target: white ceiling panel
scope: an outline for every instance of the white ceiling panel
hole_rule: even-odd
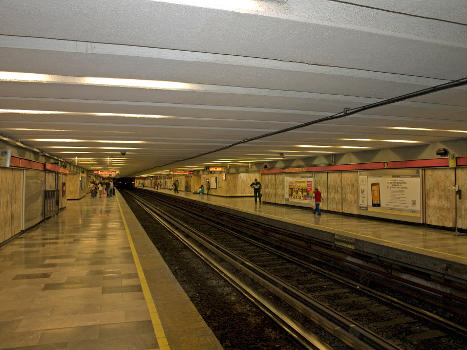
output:
[[[372,1],[358,0],[340,1],[308,0],[226,2],[222,1],[203,3],[192,0],[155,1],[123,0],[82,1],[76,2],[53,0],[34,2],[22,0],[0,0],[0,133],[58,156],[82,161],[85,167],[116,167],[121,150],[128,148],[125,162],[120,168],[122,174],[132,174],[216,149],[242,140],[322,118],[341,111],[466,77],[465,2],[456,0],[441,4],[435,1]],[[323,152],[341,153],[352,151],[339,146],[369,147],[376,149],[405,145],[380,141],[395,139],[427,143],[464,138],[465,134],[448,130],[466,130],[466,90],[464,86],[365,111],[345,118],[310,126],[248,143],[189,161],[193,166],[221,158],[258,159],[255,153],[276,153],[280,149],[315,155],[298,148],[297,144],[327,145]],[[154,81],[184,83],[173,89],[164,84],[157,88],[97,86],[87,82],[86,77],[137,79],[145,84]],[[45,74],[43,83],[2,78],[1,71]],[[408,127],[434,130],[395,130],[388,127]],[[49,139],[75,139],[79,142],[62,142]],[[378,139],[371,142],[345,139]]]

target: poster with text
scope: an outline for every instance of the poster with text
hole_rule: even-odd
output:
[[[420,214],[421,210],[421,185],[419,176],[382,176],[374,177],[368,176],[367,186],[368,200],[368,210],[378,211],[378,209]]]
[[[302,179],[294,178],[286,178],[286,198],[290,201],[298,201],[296,202],[305,201],[309,201],[313,200],[313,178],[300,178]]]
[[[362,208],[367,208],[368,204],[368,200],[367,183],[367,176],[359,176],[359,206]]]

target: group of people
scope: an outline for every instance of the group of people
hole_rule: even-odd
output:
[[[113,182],[114,181],[102,181],[95,183],[91,183],[91,188],[90,192],[91,194],[91,198],[94,198],[98,196],[99,198],[103,196],[111,197],[115,195],[115,188]]]
[[[200,188],[198,189],[197,193],[201,194],[205,194],[208,195],[210,191],[211,187],[209,179],[207,179],[206,182],[206,186],[203,185],[205,184],[201,184]]]
[[[255,204],[259,202],[261,205],[262,196],[261,192],[262,186],[260,182],[255,178],[254,182],[250,184],[250,187],[253,188],[254,192],[254,196]],[[322,199],[322,195],[317,186],[313,192],[313,196],[315,203],[315,207],[312,214],[316,214],[321,215],[320,205]]]

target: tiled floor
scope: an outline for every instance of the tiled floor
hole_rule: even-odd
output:
[[[88,196],[79,201],[69,201],[66,209],[57,216],[52,218],[15,240],[0,248],[0,349],[151,349],[158,348],[154,332],[126,235],[115,198],[98,198],[92,199]]]
[[[209,195],[200,195],[180,191],[178,195],[255,214],[304,226],[312,227],[342,235],[352,237],[382,245],[396,248],[460,263],[467,264],[467,239],[465,235],[457,236],[451,231],[435,229],[417,225],[407,225],[328,213],[324,212],[322,216],[313,215],[312,211],[308,208],[293,207],[267,204],[255,205],[253,198],[229,198]],[[171,191],[161,190],[166,193],[175,194]]]

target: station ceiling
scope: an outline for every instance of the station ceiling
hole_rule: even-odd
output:
[[[0,133],[90,169],[119,169],[122,175],[147,174],[166,169],[203,167],[211,163],[241,163],[271,160],[280,157],[302,157],[466,138],[466,86],[451,89],[251,142],[219,152],[166,166],[170,163],[216,149],[245,139],[313,120],[355,107],[466,77],[466,1],[356,0],[345,1],[303,0],[221,0],[129,1],[117,0],[43,1],[0,0]]]

